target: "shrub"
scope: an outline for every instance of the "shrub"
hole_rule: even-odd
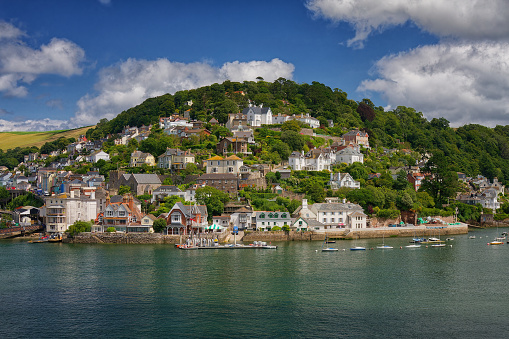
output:
[[[116,232],[116,231],[115,227],[108,227],[106,231],[107,232]]]

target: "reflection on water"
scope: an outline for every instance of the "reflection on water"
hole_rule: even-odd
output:
[[[98,245],[30,244],[19,240],[1,241],[0,291],[1,337],[165,337],[174,336],[199,337],[324,337],[328,336],[379,337],[395,336],[429,337],[501,337],[509,312],[505,303],[508,286],[506,263],[509,258],[509,243],[502,246],[486,246],[487,242],[496,236],[496,230],[477,231],[477,239],[468,239],[467,235],[455,237],[451,247],[407,249],[408,238],[385,238],[386,245],[394,246],[393,250],[376,250],[379,240],[344,241],[333,244],[341,251],[328,253],[320,252],[321,242],[302,242],[278,243],[278,250],[221,250],[181,251],[166,245]],[[352,252],[348,249],[353,245],[367,247],[368,251]]]

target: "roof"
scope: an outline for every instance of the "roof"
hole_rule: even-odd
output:
[[[296,222],[300,219],[301,219],[306,222],[307,225],[311,227],[324,226],[324,224],[315,219],[308,218],[304,218],[300,217],[294,222]]]
[[[232,156],[229,156],[223,160],[242,160],[242,159],[235,155],[230,155]]]
[[[250,110],[253,111],[254,114],[266,114],[270,111],[270,107],[248,107],[243,109],[242,114],[247,114]]]
[[[177,186],[173,185],[162,185],[153,191],[154,193],[157,192],[163,192],[161,191],[168,192],[182,192]]]
[[[139,184],[161,184],[161,181],[158,175],[156,174],[131,174],[136,182]]]
[[[217,155],[208,159],[207,160],[207,161],[216,160],[224,160],[224,158],[220,156]]]

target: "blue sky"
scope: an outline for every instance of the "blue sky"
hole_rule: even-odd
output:
[[[445,117],[456,127],[471,122],[489,126],[506,125],[509,111],[509,22],[509,8],[504,0],[479,1],[473,0],[394,0],[386,3],[375,0],[320,0],[224,1],[44,0],[0,1],[0,131],[61,129],[90,125],[105,117],[109,119],[149,97],[207,85],[229,79],[234,81],[255,80],[258,75],[270,82],[281,76],[302,83],[321,82],[332,88],[342,88],[354,101],[369,97],[376,105],[392,109],[400,105],[414,107],[428,118]]]

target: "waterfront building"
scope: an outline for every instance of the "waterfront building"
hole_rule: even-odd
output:
[[[171,209],[166,218],[168,230],[168,234],[182,234],[203,233],[208,224],[207,221],[208,213],[205,205],[185,205],[178,201]]]
[[[284,226],[289,226],[293,223],[289,212],[271,211],[255,211],[254,214],[254,221],[252,218],[253,225],[253,229],[259,231],[269,231],[276,226],[281,228]]]

